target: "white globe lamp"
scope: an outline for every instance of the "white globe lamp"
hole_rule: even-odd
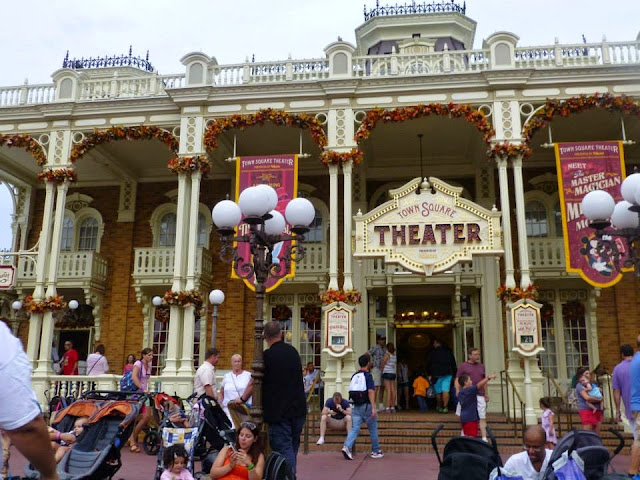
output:
[[[152,300],[152,305],[155,307],[159,307],[161,306],[163,301],[162,297],[158,296],[154,296]]]
[[[640,184],[640,173],[635,173],[630,175],[622,182],[621,189],[621,194],[624,200],[632,204],[637,204],[636,197],[636,193]]]
[[[235,203],[230,200],[222,200],[215,205],[212,211],[212,219],[218,229],[233,229],[239,224],[242,217],[242,213],[240,207]]]
[[[77,300],[73,300],[69,301],[68,305],[71,310],[76,310],[79,306],[79,304]]]
[[[265,221],[265,232],[269,235],[280,235],[285,230],[286,222],[284,217],[279,211],[273,210],[268,213],[272,217]]]
[[[20,310],[21,309],[23,305],[21,301],[19,300],[15,300],[12,304],[12,309],[16,311]]]
[[[617,203],[611,216],[611,222],[613,226],[619,229],[636,228],[639,226],[639,222],[638,213],[629,210],[633,205],[626,201],[622,201]]]
[[[215,306],[222,304],[224,301],[225,297],[224,293],[220,290],[219,289],[215,289],[210,292],[209,296],[209,300],[212,305],[217,305]]]
[[[615,202],[612,196],[607,192],[600,190],[596,190],[586,194],[582,201],[582,213],[592,222],[609,220],[615,208]]]
[[[302,226],[306,227],[311,224],[315,216],[315,209],[312,203],[308,200],[304,198],[295,198],[289,202],[285,210],[286,219],[290,225],[298,227]]]
[[[259,184],[254,187],[265,192],[269,198],[268,203],[268,211],[275,209],[278,203],[278,196],[276,191],[270,186],[266,184]]]
[[[261,217],[269,211],[269,205],[270,197],[266,190],[267,189],[256,187],[249,187],[242,191],[238,200],[238,204],[242,212],[245,216],[256,217]]]

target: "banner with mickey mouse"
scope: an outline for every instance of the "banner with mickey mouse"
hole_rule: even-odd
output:
[[[622,275],[611,262],[604,261],[597,253],[595,248],[594,231],[589,225],[589,220],[582,214],[581,203],[585,195],[594,190],[606,190],[617,202],[623,199],[620,190],[621,182],[626,177],[622,141],[598,141],[596,142],[564,143],[555,143],[555,148],[558,178],[566,263],[566,272],[578,272],[584,280],[593,286],[602,288],[613,286],[621,280]],[[628,254],[623,241],[616,239],[617,245],[622,256],[621,265]]]

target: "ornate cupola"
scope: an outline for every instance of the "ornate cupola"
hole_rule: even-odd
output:
[[[466,2],[461,5],[453,0],[419,4],[414,1],[403,5],[382,5],[376,0],[376,6],[368,11],[365,5],[364,14],[365,22],[356,29],[357,55],[379,55],[395,53],[422,54],[446,50],[463,50],[472,49],[477,23],[466,16]]]

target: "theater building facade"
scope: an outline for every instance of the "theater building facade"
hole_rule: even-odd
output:
[[[629,272],[611,287],[595,287],[567,267],[554,143],[563,142],[620,141],[627,173],[640,163],[638,100],[640,93],[640,37],[627,41],[523,46],[515,33],[498,31],[483,40],[482,49],[472,49],[477,24],[453,3],[369,10],[356,32],[356,45],[337,39],[315,58],[220,65],[210,53],[192,52],[180,59],[185,70],[170,76],[156,72],[147,59],[124,55],[111,62],[66,59],[49,84],[0,87],[0,176],[14,196],[13,244],[2,264],[16,275],[2,292],[2,316],[22,339],[34,368],[34,383],[41,399],[56,376],[51,369],[51,351],[71,338],[82,359],[101,343],[114,373],[121,372],[127,354],[154,348],[154,374],[169,392],[189,393],[193,374],[212,338],[212,307],[205,301],[151,303],[169,291],[191,294],[220,288],[227,297],[218,310],[216,345],[222,352],[220,368],[230,368],[230,355],[241,352],[247,369],[252,361],[256,297],[220,258],[221,244],[211,217],[211,208],[226,196],[235,199],[238,157],[297,154],[297,195],[311,200],[317,213],[305,240],[307,255],[296,264],[295,275],[267,294],[263,316],[282,322],[285,340],[298,348],[303,363],[312,362],[324,372],[327,392],[346,389],[357,358],[382,334],[394,343],[412,373],[424,368],[431,339],[438,337],[462,363],[467,348],[479,347],[488,373],[507,370],[517,387],[524,381],[519,359],[513,355],[504,306],[495,291],[501,286],[539,292],[542,351],[532,374],[539,389],[545,372],[565,387],[578,366],[604,364],[610,371],[619,359],[618,346],[636,338],[640,316],[636,277]],[[354,298],[350,352],[338,358],[328,353],[321,298],[330,289]],[[76,299],[80,305],[75,311],[60,303]],[[10,309],[15,299],[24,302],[21,310]],[[115,386],[116,376],[106,376],[103,383]],[[490,391],[499,399],[500,382]]]

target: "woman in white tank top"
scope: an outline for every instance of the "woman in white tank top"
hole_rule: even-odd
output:
[[[396,364],[397,360],[395,352],[395,348],[393,343],[387,343],[387,349],[382,364],[382,374],[385,390],[387,394],[385,403],[386,407],[384,411],[390,413],[395,412],[395,406],[397,402],[396,377]]]

